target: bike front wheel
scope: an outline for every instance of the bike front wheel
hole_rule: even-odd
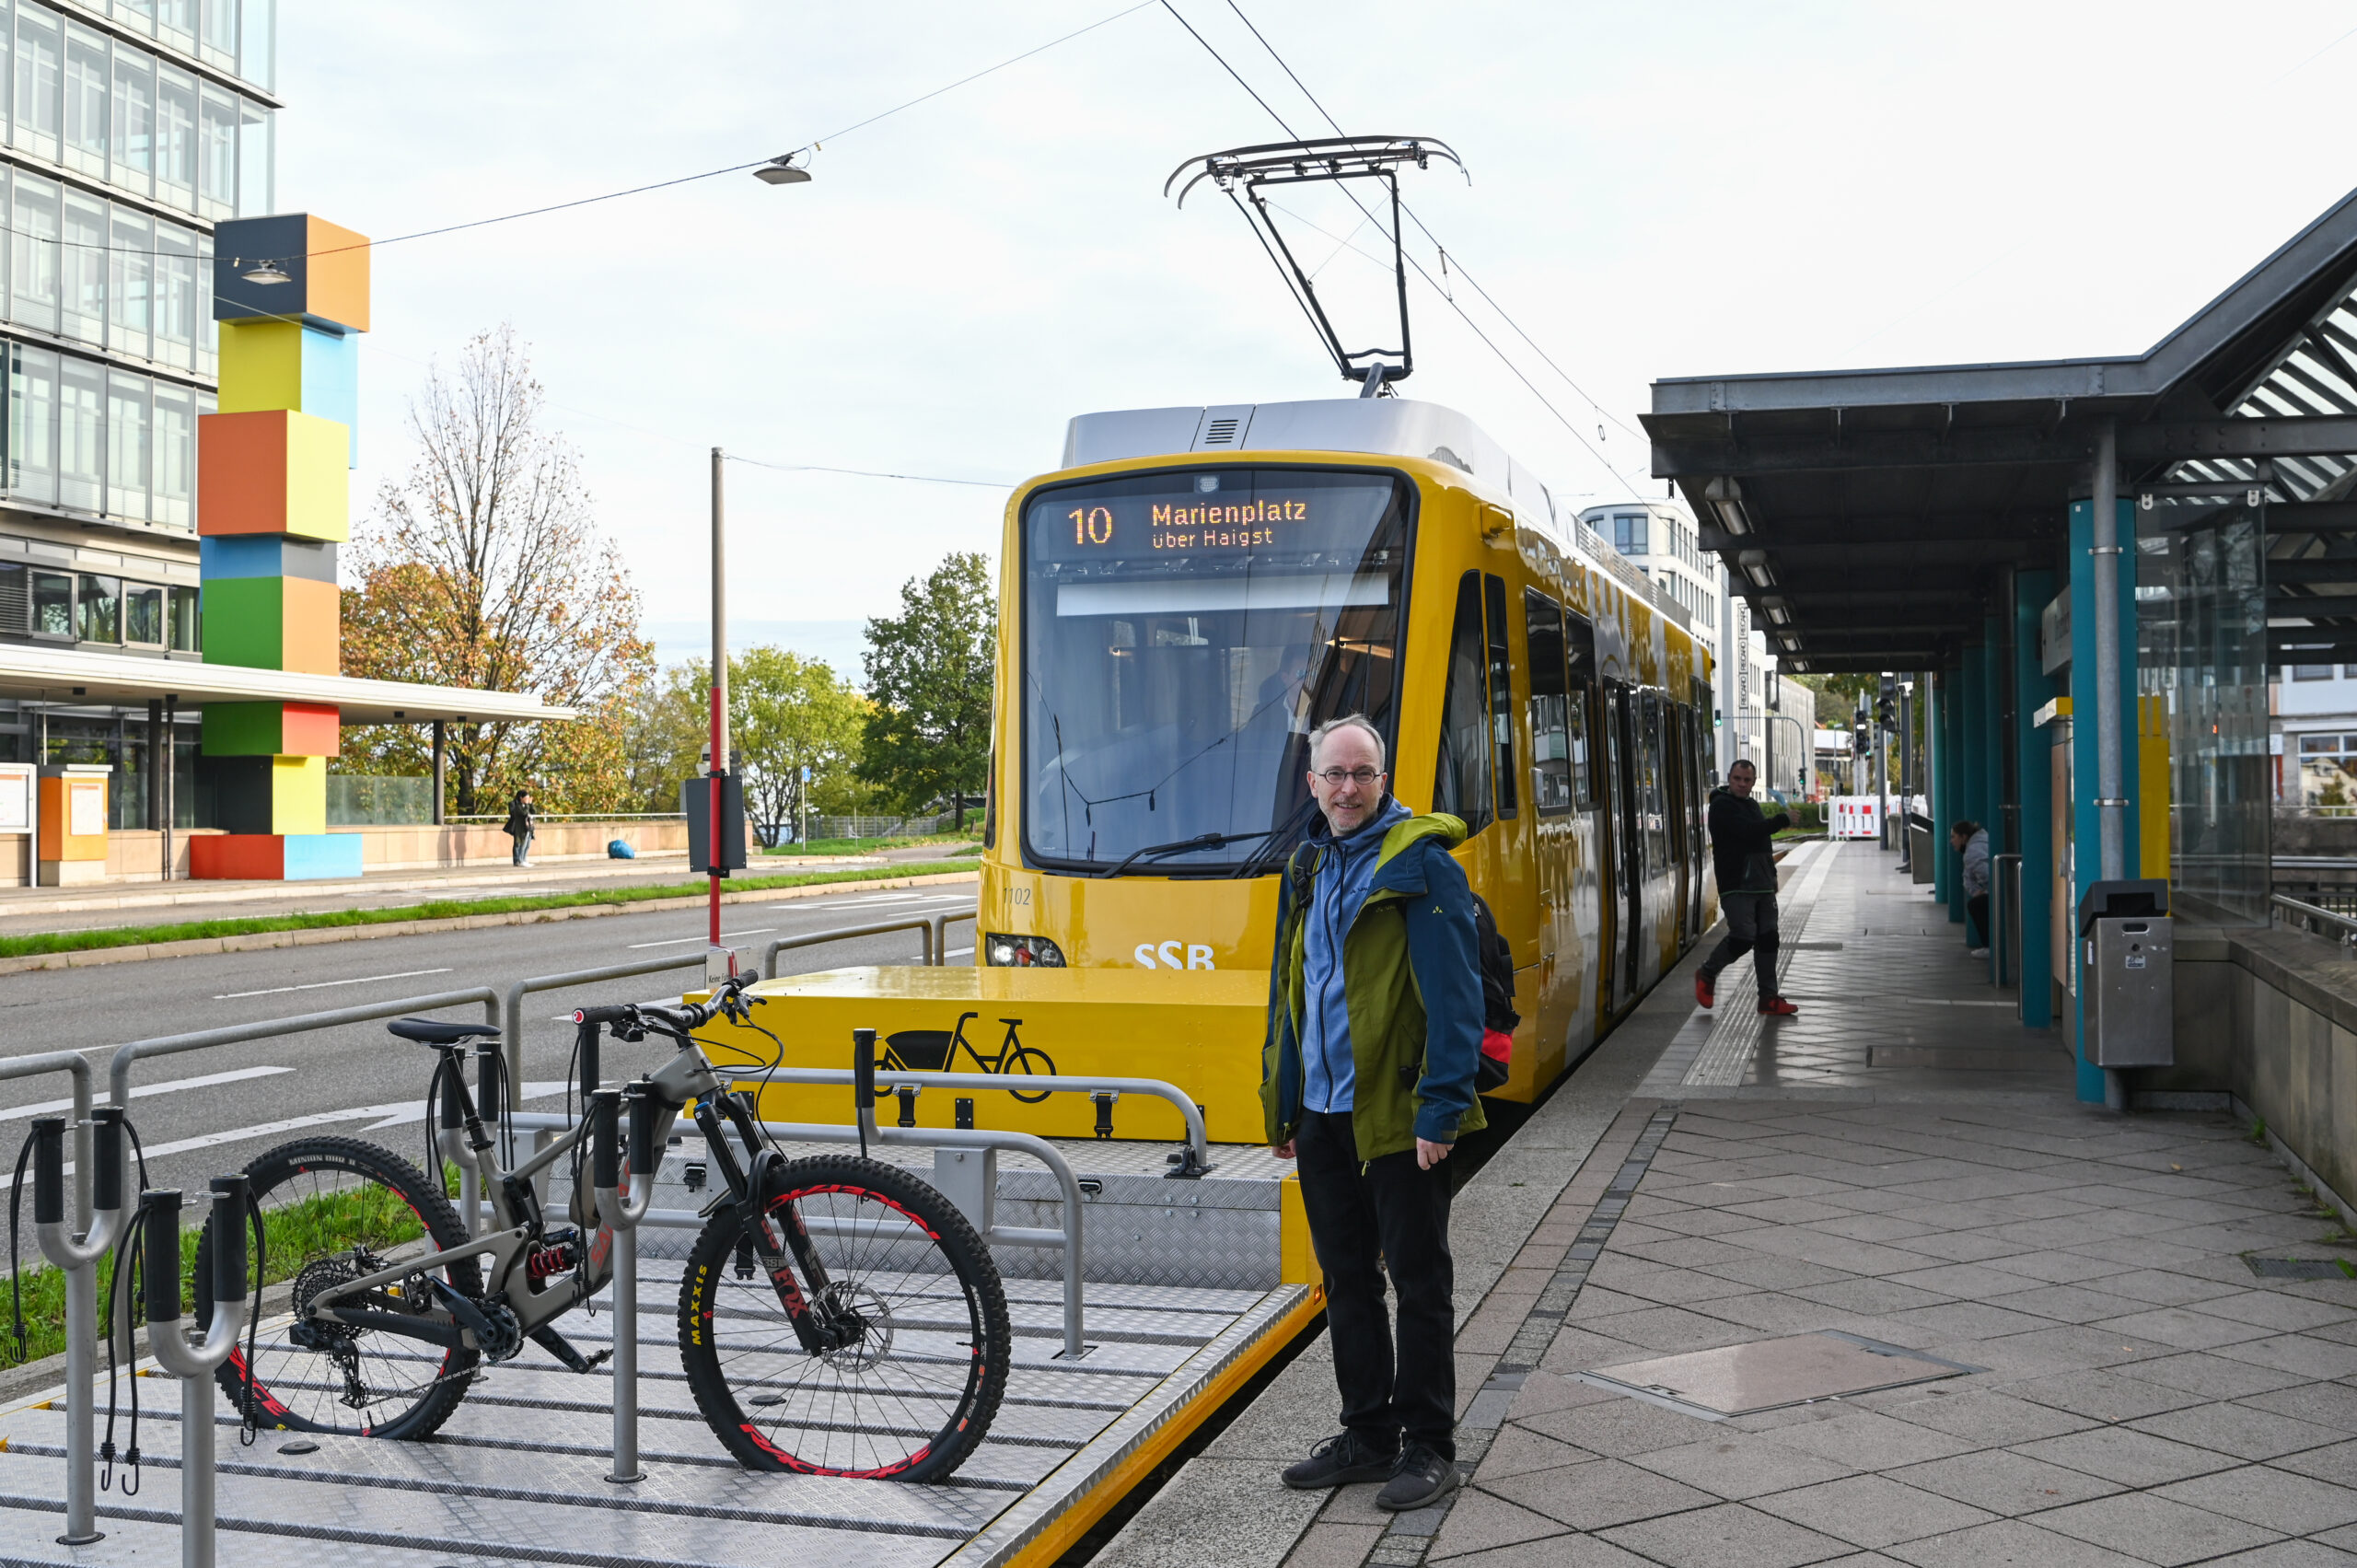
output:
[[[743,1204],[721,1209],[699,1236],[686,1265],[679,1301],[679,1340],[686,1376],[701,1412],[729,1452],[749,1469],[931,1481],[951,1474],[988,1432],[1004,1390],[1010,1335],[1003,1285],[987,1249],[961,1212],[937,1191],[898,1167],[856,1156],[824,1155],[782,1165],[761,1214]],[[825,1282],[767,1278],[756,1254],[782,1250],[792,1260],[786,1227],[800,1224]],[[835,1325],[833,1348],[813,1350],[795,1328],[795,1316],[821,1318]],[[768,1230],[757,1249],[755,1225]]]
[[[257,1353],[249,1376],[246,1334],[215,1376],[233,1407],[264,1427],[398,1438],[422,1438],[439,1428],[459,1403],[479,1364],[479,1350],[306,1318],[308,1301],[330,1287],[466,1241],[464,1225],[445,1193],[409,1161],[369,1143],[341,1137],[311,1137],[270,1150],[245,1167],[267,1244],[249,1260],[264,1268],[265,1321],[253,1334]],[[483,1290],[478,1260],[464,1256],[424,1268],[381,1292],[370,1305],[448,1320],[435,1294],[436,1280],[474,1299]],[[215,1237],[209,1219],[199,1241],[194,1278],[208,1280]],[[197,1322],[208,1324],[212,1309],[209,1291],[196,1292]],[[288,1285],[292,1318],[279,1316],[277,1285]]]

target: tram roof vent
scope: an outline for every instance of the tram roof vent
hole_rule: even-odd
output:
[[[1215,405],[1204,409],[1192,446],[1194,450],[1215,449],[1235,449],[1243,446],[1255,411],[1253,405]]]

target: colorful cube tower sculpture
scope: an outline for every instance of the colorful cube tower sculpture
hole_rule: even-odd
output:
[[[349,472],[356,463],[357,335],[369,326],[369,245],[364,236],[299,213],[224,223],[216,228],[214,303],[220,333],[218,412],[200,419],[198,497],[203,658],[209,663],[324,674],[340,673],[340,610],[335,547],[350,539]],[[217,822],[227,831],[190,842],[195,877],[292,879],[359,876],[363,837],[325,830],[326,760],[338,754],[339,714],[332,705],[250,701],[206,704],[201,741],[215,784]]]

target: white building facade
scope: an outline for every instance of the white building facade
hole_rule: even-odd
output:
[[[2278,805],[2297,810],[2357,806],[2357,665],[2292,665],[2280,668],[2273,691],[2272,750],[2274,796]]]

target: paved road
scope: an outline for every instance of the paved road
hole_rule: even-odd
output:
[[[126,1040],[473,986],[702,950],[704,912],[668,911],[554,923],[416,935],[0,976],[0,1058],[63,1049],[89,1051],[102,1087],[110,1049]],[[133,1118],[148,1150],[150,1182],[193,1191],[293,1132],[272,1124],[314,1117],[320,1131],[367,1134],[422,1158],[421,1112],[430,1055],[370,1024],[206,1051],[153,1063],[138,1075]],[[971,912],[976,896],[969,885],[726,905],[723,932],[736,946],[909,915]],[[545,1096],[565,1077],[573,1031],[558,1016],[582,1001],[641,1001],[675,994],[698,973],[683,968],[676,979],[661,974],[527,1001],[526,1090]],[[919,962],[921,935],[913,930],[784,953],[786,973],[859,964]],[[63,1078],[0,1082],[0,1185],[6,1182],[31,1107],[64,1098]],[[974,926],[952,924],[950,963],[970,963]]]

